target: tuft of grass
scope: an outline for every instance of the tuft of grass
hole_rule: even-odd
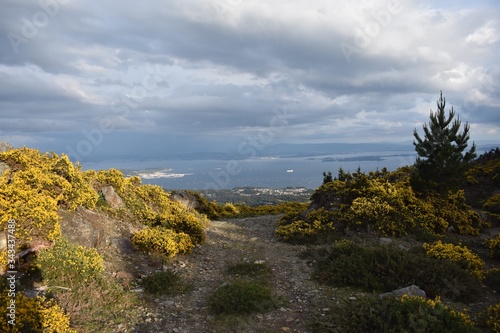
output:
[[[178,273],[169,270],[167,271],[163,271],[157,272],[143,278],[142,283],[145,291],[151,294],[163,294],[170,295],[181,294],[191,289],[191,285],[183,281]]]
[[[258,312],[265,312],[277,307],[276,301],[270,288],[264,284],[252,281],[234,281],[218,288],[211,296],[209,300],[209,308],[212,313],[217,314],[248,314]]]
[[[226,266],[226,273],[230,275],[247,277],[260,280],[267,280],[272,274],[272,270],[270,266],[266,263],[236,262],[238,263],[231,263]]]

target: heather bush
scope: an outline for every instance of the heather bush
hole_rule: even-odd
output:
[[[445,260],[429,258],[421,250],[404,251],[392,246],[382,246],[370,247],[358,245],[347,241],[338,241],[332,246],[306,254],[316,261],[313,276],[317,281],[337,287],[352,287],[361,289],[368,292],[388,292],[400,288],[415,284],[425,291],[429,297],[440,296],[449,299],[465,301],[470,301],[476,298],[480,294],[479,280],[456,264]]]
[[[444,332],[465,333],[480,332],[474,326],[467,314],[453,310],[444,305],[439,299],[434,300],[417,297],[378,297],[366,296],[360,299],[331,305],[331,309],[327,314],[317,315],[313,318],[312,326],[313,332],[322,333],[333,332],[338,333],[342,332],[359,333],[371,332],[376,333],[397,333],[401,332],[414,333],[424,332],[429,333],[440,333]]]

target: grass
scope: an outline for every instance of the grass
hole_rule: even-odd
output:
[[[235,276],[247,277],[260,280],[264,279],[268,279],[272,274],[272,270],[270,266],[266,263],[236,262],[238,263],[231,263],[226,266],[226,273],[230,275]]]
[[[170,295],[181,294],[192,289],[191,285],[181,280],[181,276],[177,273],[170,270],[157,272],[143,278],[142,283],[144,289],[147,293],[154,294]]]
[[[265,312],[276,307],[276,302],[271,288],[258,282],[250,281],[234,281],[218,288],[211,296],[209,300],[209,307],[212,313],[217,314],[248,314],[258,312]]]
[[[216,289],[210,297],[208,302],[210,311],[214,314],[219,315],[243,315],[258,312],[262,313],[276,308],[279,302],[274,295],[270,285],[270,281],[272,274],[272,268],[266,263],[255,263],[242,261],[244,262],[227,263],[225,272],[228,276],[228,282]]]

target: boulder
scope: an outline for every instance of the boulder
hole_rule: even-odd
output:
[[[0,153],[13,149],[13,146],[6,142],[2,141],[0,141]],[[7,163],[0,161],[0,175],[1,175],[8,170],[10,170],[10,168]]]
[[[412,285],[407,287],[395,290],[391,292],[381,294],[380,297],[391,296],[396,296],[400,297],[404,295],[411,296],[417,296],[421,297],[426,298],[426,292],[421,289],[417,286],[416,285]]]
[[[13,149],[15,148],[10,144],[9,143],[4,141],[0,141],[0,153]]]
[[[170,197],[172,201],[176,201],[182,204],[189,210],[196,209],[199,205],[198,201],[197,201],[196,197],[184,191],[180,191],[178,192],[173,192]]]
[[[121,197],[117,194],[112,186],[106,186],[101,189],[101,191],[107,203],[114,209],[121,208],[125,206],[123,201]]]

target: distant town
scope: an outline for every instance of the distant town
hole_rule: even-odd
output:
[[[227,202],[238,203],[243,203],[250,205],[276,204],[287,201],[294,201],[305,202],[309,200],[314,190],[303,187],[290,187],[278,189],[253,187],[238,187],[228,190],[210,190],[200,191],[201,194],[209,200],[215,201],[222,204]]]

